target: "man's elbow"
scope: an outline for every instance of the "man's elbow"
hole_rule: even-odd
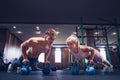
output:
[[[22,51],[25,50],[26,50],[26,45],[25,44],[21,44],[20,47]]]

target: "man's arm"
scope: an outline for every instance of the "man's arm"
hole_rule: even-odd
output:
[[[51,53],[51,48],[50,48],[45,55],[45,62],[46,62],[50,61],[48,60]]]
[[[28,57],[26,52],[28,48],[28,46],[27,48],[28,42],[25,42],[21,44],[21,49],[23,57],[23,63],[29,62],[28,61]]]

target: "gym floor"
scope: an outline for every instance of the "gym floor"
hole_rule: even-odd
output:
[[[81,72],[77,75],[72,75],[70,72],[70,70],[59,70],[55,71],[50,71],[52,72],[48,75],[44,75],[43,76],[42,71],[31,71],[29,75],[23,75],[16,73],[12,72],[14,73],[0,72],[0,80],[120,80],[120,70],[115,70],[114,72],[110,73],[105,73],[98,71],[97,71],[95,75],[88,75],[83,72],[84,71],[79,71]]]

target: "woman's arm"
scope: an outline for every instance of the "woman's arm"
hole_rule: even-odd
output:
[[[94,52],[94,48],[92,47],[87,46],[83,46],[82,48],[81,46],[82,51],[88,53],[88,59],[87,57],[88,61],[88,62],[93,63],[93,61],[95,53]]]
[[[95,52],[94,54],[94,49],[92,47],[88,47],[88,48],[90,52],[90,56],[89,60],[93,60],[94,58]]]

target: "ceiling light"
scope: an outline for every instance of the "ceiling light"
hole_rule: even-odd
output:
[[[98,32],[93,33],[96,35],[97,35],[100,33]]]
[[[116,35],[116,32],[114,32],[110,35]]]
[[[17,34],[22,34],[22,32],[20,31],[16,31]]]
[[[78,29],[80,29],[79,25],[77,28]]]
[[[36,30],[39,30],[39,26],[36,26]]]
[[[14,29],[16,29],[16,26],[13,26]]]

